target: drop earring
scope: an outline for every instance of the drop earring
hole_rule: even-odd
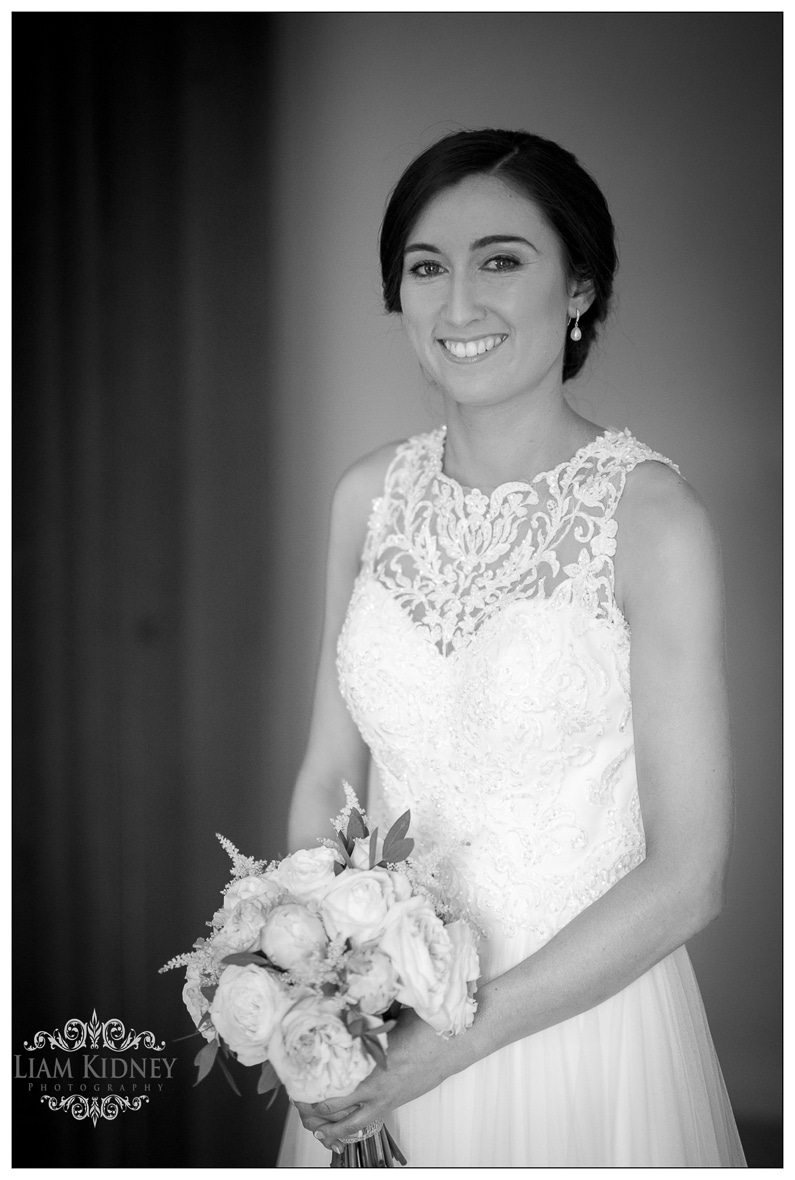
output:
[[[570,339],[575,342],[578,342],[582,337],[582,333],[579,324],[580,313],[578,309],[576,312],[576,318],[574,326],[571,330],[570,335]]]

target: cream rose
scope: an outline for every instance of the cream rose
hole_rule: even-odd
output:
[[[384,954],[373,948],[363,948],[354,952],[346,962],[346,996],[357,1004],[362,1012],[373,1015],[384,1013],[396,997],[398,989],[398,977],[391,960]]]
[[[329,940],[322,921],[304,906],[296,903],[289,903],[272,908],[262,928],[258,945],[276,966],[289,969],[326,948]]]
[[[476,937],[470,925],[461,919],[444,927],[453,948],[447,987],[441,1007],[433,1015],[423,1017],[436,1031],[446,1036],[457,1034],[469,1027],[474,1020],[477,1004],[472,993],[480,972],[479,960],[476,947]]]
[[[339,860],[333,849],[326,846],[312,848],[298,851],[282,860],[275,871],[275,879],[298,901],[319,900],[335,882],[334,866]]]
[[[268,1045],[279,1019],[289,1006],[291,999],[287,990],[275,974],[266,969],[251,964],[244,966],[230,965],[223,972],[210,1008],[211,1018],[214,1027],[243,1065],[249,1066],[261,1063],[268,1059]]]
[[[371,836],[366,837],[357,837],[354,841],[354,847],[350,855],[351,861],[355,869],[362,870],[368,870],[370,865],[370,854]],[[383,855],[384,840],[378,836],[376,839],[376,846],[375,865],[382,859]]]
[[[430,903],[422,896],[414,896],[395,905],[390,912],[379,947],[391,960],[399,976],[398,1000],[414,1009],[421,1018],[431,1023],[443,1005],[448,986],[453,955],[451,940],[441,920],[436,916]]]
[[[224,910],[233,911],[239,902],[246,900],[258,899],[263,902],[268,901],[275,902],[279,898],[283,891],[273,878],[253,875],[234,880],[224,895]]]
[[[364,1051],[360,1038],[352,1037],[341,1017],[341,1007],[336,999],[310,996],[298,1000],[283,1016],[273,1032],[268,1048],[268,1057],[292,1100],[311,1103],[349,1094],[370,1074],[376,1062]],[[380,1035],[381,1042],[386,1048],[386,1036]]]
[[[396,902],[410,895],[411,887],[406,878],[399,874],[380,868],[365,871],[347,870],[338,876],[334,885],[320,902],[320,912],[331,937],[343,936],[350,939],[354,946],[379,938],[384,928],[389,911]]]
[[[212,950],[215,957],[221,959],[230,954],[258,949],[261,931],[270,911],[269,901],[258,898],[254,899],[239,901],[229,915],[226,924],[219,933],[215,935],[212,941]]]

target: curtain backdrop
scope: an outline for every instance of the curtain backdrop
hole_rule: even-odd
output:
[[[143,1110],[94,1127],[42,1108],[17,1086],[14,1109],[37,1135],[16,1134],[17,1164],[259,1165],[273,1160],[283,1105],[266,1116],[261,1098],[237,1099],[217,1076],[192,1090],[195,1041],[171,1043],[191,1028],[180,998],[181,973],[158,976],[158,967],[201,935],[231,868],[213,833],[222,832],[243,850],[270,858],[285,850],[283,816],[301,747],[284,715],[284,681],[277,672],[285,624],[274,583],[281,550],[275,405],[266,258],[273,227],[269,146],[274,107],[271,89],[274,31],[268,18],[47,14],[14,17],[16,288],[15,338],[17,467],[15,763],[16,967],[14,1051],[38,1029],[61,1028],[68,1018],[118,1017],[135,1030],[152,1029],[179,1059],[173,1080]]]
[[[440,420],[395,322],[380,311],[375,237],[386,193],[412,155],[455,126],[527,126],[572,148],[603,184],[619,228],[622,260],[617,307],[604,344],[570,392],[577,408],[598,421],[632,431],[676,460],[709,502],[724,543],[738,787],[738,825],[729,909],[691,945],[715,1038],[747,1145],[769,1158],[780,1117],[780,18],[775,14],[14,14],[14,573],[14,1053],[37,1032],[96,1014],[167,1039],[175,1074],[141,1111],[93,1125],[47,1109],[24,1080],[13,1080],[16,1166],[263,1166],[273,1164],[286,1104],[267,1110],[251,1079],[241,1099],[215,1074],[192,1089],[195,1042],[180,996],[181,976],[156,970],[201,934],[229,874],[217,831],[248,853],[269,858],[285,852],[285,812],[305,739],[319,630],[328,501],[335,479],[361,452]]]

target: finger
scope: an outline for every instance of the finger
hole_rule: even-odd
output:
[[[323,1108],[327,1105],[324,1103],[316,1106],[313,1111],[313,1115],[320,1118],[322,1122],[335,1123],[355,1115],[361,1108],[362,1104],[358,1103],[344,1107],[338,1110],[326,1111]]]
[[[325,1118],[338,1118],[343,1115],[346,1111],[353,1111],[357,1110],[362,1106],[362,1102],[351,1102],[351,1095],[344,1097],[330,1098],[312,1105],[312,1110],[314,1114],[319,1115]]]
[[[362,1133],[373,1134],[382,1121],[374,1115],[368,1117],[360,1110],[353,1118],[320,1128],[316,1135],[324,1144],[333,1150],[342,1148],[346,1139],[360,1139],[366,1136]]]
[[[328,1124],[322,1118],[306,1115],[308,1116],[302,1116],[302,1122],[305,1128],[313,1134],[325,1127]]]
[[[328,1128],[330,1134],[335,1134],[336,1120],[322,1117],[313,1112],[307,1114],[301,1113],[301,1119],[304,1126],[313,1133],[324,1128]],[[356,1114],[358,1107],[341,1112],[338,1117],[341,1119],[345,1118],[349,1118]]]

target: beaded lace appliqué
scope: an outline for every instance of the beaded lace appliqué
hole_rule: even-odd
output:
[[[375,575],[444,655],[461,647],[492,612],[515,600],[538,594],[549,597],[557,590],[574,593],[594,611],[615,618],[613,564],[617,528],[614,515],[628,471],[642,459],[662,459],[626,432],[606,432],[565,463],[527,483],[505,483],[488,496],[476,489],[468,491],[442,473],[445,428],[411,440],[399,447],[386,478],[385,493],[374,505],[362,567]]]

